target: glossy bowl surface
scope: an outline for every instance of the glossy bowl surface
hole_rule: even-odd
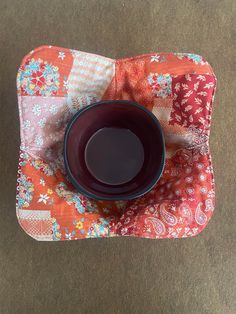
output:
[[[66,171],[71,182],[79,192],[88,197],[99,200],[130,200],[141,196],[151,190],[155,185],[161,176],[164,167],[165,157],[165,148],[162,130],[158,120],[151,112],[144,107],[134,102],[122,100],[103,101],[95,103],[84,108],[77,112],[71,120],[66,128],[64,141],[64,159]]]

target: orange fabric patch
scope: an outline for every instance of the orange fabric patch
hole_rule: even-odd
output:
[[[38,240],[67,240],[96,237],[125,236],[133,236],[151,238],[182,238],[196,235],[204,229],[213,213],[215,196],[213,172],[209,150],[209,134],[213,101],[216,83],[216,79],[209,64],[200,56],[192,54],[159,53],[118,60],[113,60],[99,56],[57,47],[44,46],[34,50],[24,58],[19,70],[17,80],[19,106],[21,126],[21,147],[17,185],[17,216],[20,224],[29,235]],[[162,177],[153,190],[139,199],[127,202],[110,202],[90,200],[79,194],[67,180],[62,159],[62,147],[64,130],[69,120],[81,107],[102,99],[124,99],[138,102],[154,113],[162,125],[166,144],[166,164]]]

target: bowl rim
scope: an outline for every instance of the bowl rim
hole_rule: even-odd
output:
[[[150,191],[157,183],[162,175],[164,170],[166,153],[164,135],[160,123],[154,114],[150,110],[134,101],[124,100],[106,100],[95,102],[82,108],[76,113],[74,115],[68,123],[65,130],[63,146],[63,156],[66,173],[68,176],[70,182],[71,182],[78,192],[87,197],[93,199],[98,200],[119,201],[117,200],[125,201],[132,200],[142,196]],[[84,112],[92,109],[95,107],[103,105],[110,104],[110,103],[127,104],[142,110],[150,116],[150,117],[155,123],[160,132],[161,137],[162,149],[163,152],[161,161],[160,166],[156,174],[150,183],[144,188],[140,191],[132,194],[128,196],[122,196],[118,197],[114,196],[99,196],[86,190],[80,185],[71,172],[67,156],[67,145],[70,131],[74,124],[77,120]]]

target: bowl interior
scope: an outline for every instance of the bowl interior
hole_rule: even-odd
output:
[[[66,169],[70,179],[79,192],[89,197],[97,199],[121,200],[128,199],[132,199],[142,195],[151,189],[155,184],[159,178],[162,172],[164,164],[164,144],[162,132],[159,123],[154,115],[138,104],[127,101],[107,101],[91,105],[79,111],[70,122],[66,130],[64,146],[64,156]],[[93,164],[99,161],[100,154],[103,159],[107,157],[107,170],[110,166],[110,170],[103,178],[104,172],[99,171],[100,167]],[[120,167],[127,167],[126,171],[122,171],[121,177],[117,176],[118,162],[127,159],[127,163],[121,163]],[[102,154],[113,137],[113,145],[114,150],[112,154],[109,150]],[[114,176],[108,176],[112,171],[116,171]],[[123,129],[123,133],[118,132]]]

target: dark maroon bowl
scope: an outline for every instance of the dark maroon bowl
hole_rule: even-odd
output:
[[[104,101],[95,103],[80,110],[72,119],[69,123],[66,129],[64,141],[64,159],[66,171],[70,180],[77,190],[77,191],[90,198],[101,200],[130,200],[139,197],[151,190],[160,178],[164,167],[165,157],[165,148],[162,130],[156,117],[148,110],[144,107],[134,102],[122,100],[116,101]]]

